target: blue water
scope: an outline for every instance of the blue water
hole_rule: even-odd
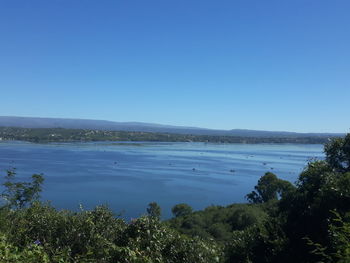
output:
[[[43,173],[45,177],[44,189],[42,195],[42,200],[50,200],[55,207],[67,209],[77,209],[81,203],[87,209],[99,204],[106,204],[117,213],[121,213],[126,220],[144,214],[148,203],[155,201],[162,207],[163,218],[169,218],[171,214],[171,207],[179,203],[187,203],[195,209],[202,209],[210,205],[226,205],[236,202],[246,202],[244,196],[251,191],[258,180],[265,172],[271,171],[277,174],[280,178],[295,182],[299,174],[311,158],[324,158],[323,145],[269,144],[217,144],[195,143],[113,143],[109,142],[87,143],[65,143],[35,144],[23,142],[0,142],[0,173],[5,175],[5,170],[11,167],[16,167],[18,176],[22,179],[28,178],[32,173]]]

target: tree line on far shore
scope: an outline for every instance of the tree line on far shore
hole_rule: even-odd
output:
[[[107,131],[101,130],[79,129],[49,128],[29,128],[7,127],[0,127],[0,140],[10,140],[25,141],[37,143],[58,142],[77,142],[82,141],[86,142],[93,141],[140,141],[163,142],[196,142],[219,143],[247,143],[251,144],[260,143],[288,143],[311,144],[324,144],[330,139],[325,136],[315,136],[295,137],[291,136],[277,137],[251,137],[208,135],[179,134],[169,133],[140,132],[122,131]]]

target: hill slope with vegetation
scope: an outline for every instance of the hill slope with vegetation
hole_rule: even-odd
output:
[[[267,131],[257,130],[239,129],[223,130],[193,127],[157,124],[153,123],[135,122],[120,122],[101,120],[82,119],[60,118],[54,118],[7,116],[0,116],[0,127],[40,128],[54,128],[77,129],[112,131],[144,132],[161,133],[184,134],[220,136],[252,137],[325,137],[344,136],[344,134],[336,133],[304,133],[280,131]]]
[[[314,144],[322,144],[328,141],[330,137],[320,136],[298,137],[285,137],[251,137],[229,136],[205,135],[182,134],[166,133],[139,132],[121,131],[110,131],[100,130],[78,129],[48,128],[29,128],[7,127],[0,127],[0,139],[5,140],[11,140],[26,141],[38,143],[55,142],[99,141],[142,141],[165,142],[198,142],[221,143],[291,143]]]

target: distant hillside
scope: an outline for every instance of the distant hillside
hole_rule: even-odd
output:
[[[80,142],[103,141],[109,141],[116,142],[120,141],[153,142],[194,142],[217,143],[247,143],[251,144],[262,143],[282,143],[305,144],[323,144],[328,142],[329,137],[252,137],[212,135],[174,134],[176,133],[165,133],[125,131],[113,131],[82,129],[52,128],[29,128],[7,127],[0,127],[0,141],[25,141],[37,143],[60,142]]]
[[[165,133],[184,134],[203,135],[228,136],[251,137],[287,137],[291,138],[304,137],[325,137],[342,136],[345,134],[323,133],[301,133],[287,132],[265,131],[239,129],[225,130],[218,130],[201,128],[165,125],[139,122],[116,122],[101,120],[77,119],[53,118],[20,117],[4,116],[0,116],[0,127],[40,128],[57,128],[80,129],[105,130],[106,131],[124,131],[147,132]]]

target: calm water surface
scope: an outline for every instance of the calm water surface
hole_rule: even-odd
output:
[[[171,213],[170,209],[175,204],[184,202],[190,205],[195,209],[201,209],[209,205],[226,205],[235,202],[245,202],[244,196],[252,190],[260,176],[269,171],[276,173],[280,178],[295,182],[298,175],[305,166],[310,158],[323,158],[323,145],[269,144],[216,144],[194,143],[113,143],[109,142],[87,143],[67,143],[35,144],[23,142],[0,142],[0,170],[2,175],[6,169],[12,166],[17,168],[18,177],[25,178],[34,173],[43,173],[46,177],[42,199],[51,200],[53,205],[58,208],[77,209],[80,203],[86,208],[91,208],[99,204],[108,204],[116,213],[123,212],[123,216],[127,219],[144,214],[148,203],[155,201],[162,207],[163,218],[170,217]]]

